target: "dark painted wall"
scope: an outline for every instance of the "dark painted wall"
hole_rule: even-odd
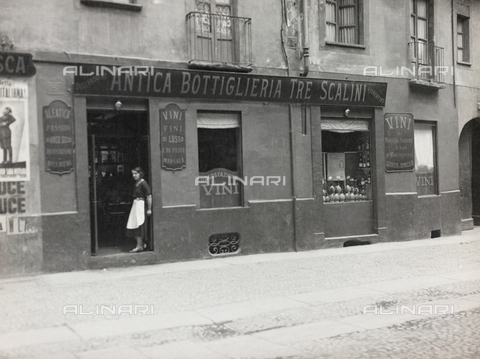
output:
[[[472,219],[472,132],[473,122],[468,122],[463,129],[459,141],[459,172],[461,204],[462,214],[462,219]]]
[[[472,208],[475,225],[480,225],[480,119],[476,119],[473,123],[472,138]]]

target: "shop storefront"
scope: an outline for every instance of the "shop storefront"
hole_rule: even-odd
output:
[[[74,65],[38,62],[35,80],[37,91],[30,80],[28,108],[38,116],[30,128],[30,136],[39,143],[31,153],[37,162],[30,163],[30,181],[16,182],[15,203],[26,213],[13,223],[12,228],[27,228],[25,236],[38,242],[37,260],[25,259],[24,263],[36,263],[37,270],[58,271],[149,264],[190,259],[206,259],[229,255],[295,251],[343,246],[352,241],[377,242],[432,237],[457,233],[460,225],[458,199],[450,158],[456,153],[441,147],[449,131],[439,109],[431,112],[436,95],[427,95],[406,106],[406,93],[399,82],[388,82],[390,96],[398,100],[386,107],[387,83],[316,78],[300,78],[145,67],[138,73],[112,66]],[[153,194],[153,214],[147,219],[146,248],[142,253],[128,253],[136,245],[126,234],[125,228],[132,201],[132,169],[142,167]],[[8,268],[16,271],[17,261]],[[13,112],[20,115],[18,105]]]
[[[322,146],[324,170],[324,184],[323,195],[325,206],[325,237],[336,237],[375,234],[374,222],[373,189],[375,174],[372,179],[374,165],[371,156],[373,152],[371,129],[373,125],[373,110],[360,111],[347,109],[343,113],[326,108],[322,112],[321,126],[322,132]]]
[[[90,263],[102,263],[104,255],[126,253],[130,244],[123,231],[130,204],[131,169],[137,166],[144,168],[153,192],[153,216],[149,219],[148,250],[141,255],[153,262],[194,258],[208,258],[223,255],[299,250],[326,247],[325,240],[355,236],[378,236],[374,199],[379,188],[374,186],[376,175],[373,171],[375,140],[373,126],[385,103],[386,84],[335,80],[294,78],[151,68],[125,68],[84,65],[63,69],[74,76],[75,114],[82,118],[77,124],[77,142],[88,140],[83,152],[77,149],[77,157],[84,157],[79,161],[88,165],[88,176],[78,180],[86,182],[82,198],[89,198],[88,208],[90,248],[95,257]]]

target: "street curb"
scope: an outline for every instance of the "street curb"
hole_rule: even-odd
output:
[[[410,241],[377,243],[370,245],[354,246],[342,248],[330,248],[307,251],[271,253],[245,255],[169,263],[163,263],[145,266],[122,268],[111,268],[100,270],[91,270],[68,272],[39,274],[32,276],[22,277],[0,278],[0,285],[5,284],[19,282],[39,281],[43,284],[52,285],[75,282],[82,283],[109,280],[118,278],[146,276],[150,275],[210,269],[219,269],[231,266],[248,264],[295,260],[307,258],[318,258],[336,256],[345,256],[359,254],[374,253],[402,249],[449,245],[480,241],[480,227],[475,227],[475,229],[463,232],[464,234],[456,236],[443,237],[432,239],[419,239]]]

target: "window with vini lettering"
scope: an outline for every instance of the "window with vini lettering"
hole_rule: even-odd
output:
[[[242,183],[237,179],[242,178],[241,159],[241,140],[240,113],[212,112],[197,112],[198,155],[199,175],[197,182],[200,192],[200,206],[203,208],[216,208],[242,206],[243,202],[243,190]]]
[[[422,122],[416,121],[414,133],[415,151],[415,167],[417,192],[419,196],[428,195],[434,195],[438,194],[436,155],[436,126],[434,123]]]
[[[358,45],[363,45],[363,4],[362,0],[326,0],[326,39],[327,43],[336,43]]]

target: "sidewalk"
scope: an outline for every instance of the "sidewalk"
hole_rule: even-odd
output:
[[[480,227],[459,236],[303,252],[251,255],[139,267],[52,274],[0,280],[0,304],[3,309],[0,315],[0,351],[8,358],[26,357],[65,358],[267,358],[284,357],[313,358],[316,349],[308,350],[303,343],[311,344],[323,339],[358,333],[368,333],[373,330],[476,310],[480,307]],[[379,311],[394,312],[401,308],[402,314],[378,315]],[[132,313],[135,307],[141,313]]]

